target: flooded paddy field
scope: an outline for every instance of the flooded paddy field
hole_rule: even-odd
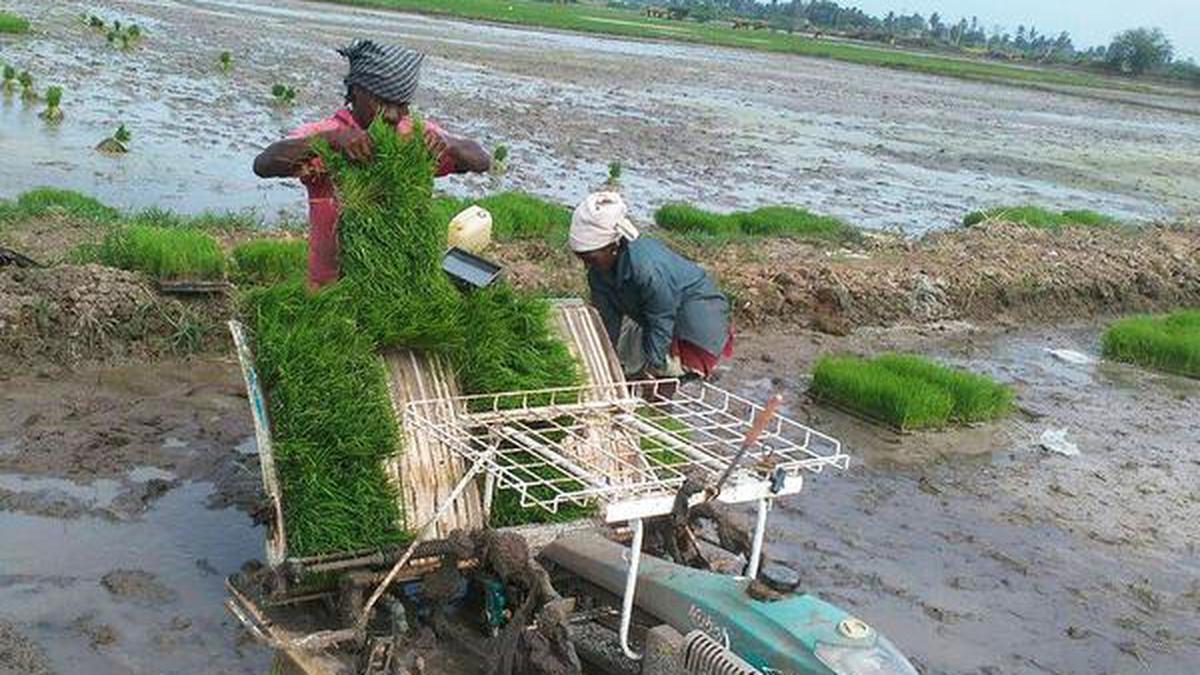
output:
[[[50,127],[16,97],[0,101],[0,199],[40,185],[78,189],[124,209],[254,210],[269,220],[302,216],[303,192],[294,181],[258,181],[249,168],[256,152],[302,122],[325,116],[340,104],[343,60],[332,50],[360,36],[403,43],[429,52],[418,106],[453,132],[511,147],[510,172],[498,186],[487,178],[453,178],[439,185],[461,195],[513,187],[569,203],[603,180],[609,161],[623,162],[625,193],[641,219],[667,200],[687,200],[723,210],[783,202],[910,234],[952,226],[971,208],[1026,201],[1059,208],[1089,208],[1137,221],[1196,216],[1200,208],[1200,97],[1035,89],[966,82],[780,55],[529,30],[282,0],[106,0],[99,2],[12,0],[5,6],[34,20],[29,36],[0,38],[0,60],[31,71],[38,86],[64,85],[66,121]],[[805,587],[861,616],[891,637],[927,675],[1192,673],[1200,659],[1200,383],[1099,360],[1100,322],[1008,327],[953,323],[859,329],[843,338],[796,328],[812,306],[799,300],[784,320],[739,337],[737,358],[719,384],[756,400],[783,393],[788,414],[841,438],[855,461],[848,473],[814,476],[802,494],[777,503],[768,536],[770,556],[800,572]],[[264,673],[272,661],[270,651],[247,640],[221,606],[223,578],[262,553],[262,531],[252,519],[261,495],[252,426],[236,365],[229,355],[62,368],[32,357],[0,372],[0,675],[64,673]],[[1019,412],[1006,421],[955,431],[898,435],[806,400],[806,372],[821,353],[913,350],[993,376],[1015,388]],[[118,50],[79,22],[81,12],[138,24],[146,35],[133,51]],[[131,153],[115,158],[92,150],[121,123],[132,132]],[[277,108],[269,98],[275,82],[298,88],[296,105]],[[1043,448],[1047,432],[1079,449],[1070,457]],[[1009,257],[971,249],[1017,269],[1036,255]],[[1104,313],[1122,304],[1080,304],[1079,314]],[[225,49],[233,56],[228,75],[216,66]],[[914,258],[933,274],[939,258]],[[1162,245],[1165,260],[1188,257]]]
[[[746,335],[721,385],[757,399],[781,392],[788,413],[842,439],[855,460],[849,473],[814,476],[801,494],[777,503],[768,537],[769,555],[800,572],[805,587],[853,611],[892,637],[926,675],[1185,673],[1200,659],[1200,562],[1193,525],[1200,516],[1200,383],[1099,361],[1097,324],[1005,331],[954,325],[865,330],[846,338],[805,332]],[[261,557],[261,532],[250,517],[259,489],[251,423],[234,362],[206,356],[192,361],[10,375],[4,383],[0,420],[0,582],[0,649],[13,673],[265,672],[271,654],[244,639],[221,608],[221,580],[247,559]],[[1009,420],[962,431],[897,435],[806,401],[806,373],[817,354],[846,351],[865,354],[911,348],[991,374],[1014,386],[1021,412]],[[1080,454],[1068,457],[1045,451],[1038,442],[1045,430],[1063,429]],[[1047,350],[1073,350],[1090,358],[1087,363],[1066,363]]]
[[[896,228],[911,234],[955,224],[967,210],[1000,204],[1037,203],[1056,208],[1089,208],[1139,222],[1200,212],[1200,96],[1071,90],[1055,92],[969,82],[797,57],[678,44],[630,41],[471,23],[286,0],[110,0],[95,2],[13,0],[8,8],[34,20],[29,36],[0,38],[3,60],[32,73],[40,91],[50,84],[64,85],[66,121],[50,128],[17,99],[0,104],[0,198],[40,185],[75,188],[121,207],[158,207],[187,212],[253,209],[268,219],[302,214],[303,192],[295,181],[260,181],[250,172],[253,155],[299,123],[328,115],[341,103],[344,62],[333,49],[363,36],[402,43],[428,52],[418,107],[452,131],[512,149],[505,186],[572,203],[603,180],[609,161],[623,162],[625,194],[641,218],[666,201],[686,200],[722,210],[778,203],[800,205],[872,228]],[[140,25],[145,36],[134,50],[121,51],[79,20],[81,12]],[[96,153],[92,147],[123,122],[133,135],[131,153],[117,158]],[[475,195],[493,187],[486,178],[454,178],[439,183],[449,192]],[[269,90],[277,82],[299,90],[294,107],[273,107]],[[216,62],[226,49],[232,56],[232,70],[223,75]]]

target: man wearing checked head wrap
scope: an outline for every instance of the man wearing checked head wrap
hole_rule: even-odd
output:
[[[585,263],[592,304],[597,308],[628,377],[643,379],[659,377],[709,378],[721,359],[732,357],[733,333],[729,317],[729,303],[702,268],[671,250],[658,240],[641,235],[629,219],[625,203],[617,192],[599,192],[589,195],[574,209],[567,246]],[[654,393],[669,394],[660,388]]]
[[[319,135],[351,161],[363,161],[371,156],[370,141],[365,129],[378,117],[395,126],[400,133],[408,133],[413,128],[408,108],[416,92],[424,54],[404,47],[378,44],[370,40],[360,40],[337,51],[349,61],[349,73],[344,77],[346,106],[326,119],[303,125],[259,154],[254,163],[254,172],[261,177],[298,177],[307,188],[309,201],[308,278],[310,287],[315,288],[336,280],[338,276],[337,205],[332,184],[312,148],[312,138]],[[435,174],[439,177],[454,173],[485,172],[490,168],[490,156],[476,141],[450,135],[432,120],[424,119],[423,126],[426,143],[436,161]]]

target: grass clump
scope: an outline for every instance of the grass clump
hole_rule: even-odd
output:
[[[233,212],[214,212],[208,211],[192,215],[183,215],[163,209],[154,207],[135,213],[126,219],[131,224],[170,229],[192,230],[222,234],[230,234],[256,231],[260,223],[251,213]]]
[[[134,224],[117,229],[106,235],[96,252],[97,260],[102,264],[127,270],[144,272],[160,280],[218,280],[224,277],[225,257],[217,241],[204,233],[195,230],[158,227]]]
[[[112,135],[99,142],[96,147],[98,151],[110,154],[124,154],[128,152],[128,145],[132,137],[130,133],[122,122]]]
[[[30,26],[29,21],[22,17],[6,11],[0,10],[0,33],[7,34],[23,34],[29,31]]]
[[[968,213],[963,219],[963,225],[968,227],[988,222],[1005,222],[1018,224],[1033,228],[1055,230],[1070,226],[1089,227],[1109,227],[1119,225],[1119,221],[1109,216],[1088,210],[1070,210],[1055,212],[1037,206],[1027,205],[1012,207],[1000,207]]]
[[[374,155],[369,163],[353,164],[318,141],[318,151],[338,191],[341,280],[311,295],[299,279],[249,293],[247,306],[254,319],[260,375],[267,389],[285,505],[285,522],[292,556],[384,546],[404,540],[415,523],[407,523],[382,468],[382,461],[402,450],[379,352],[399,345],[446,356],[467,393],[488,393],[517,388],[540,388],[574,384],[579,377],[566,346],[552,339],[547,321],[549,306],[501,286],[464,296],[440,271],[447,233],[432,195],[433,166],[418,123],[412,134],[403,137],[379,121],[369,128]],[[501,494],[494,507],[498,520],[521,520],[524,513],[512,496]]]
[[[37,188],[21,194],[15,201],[0,201],[0,223],[40,217],[66,217],[98,223],[111,223],[120,219],[120,212],[92,198],[74,191],[51,188]]]
[[[300,239],[258,239],[239,244],[232,251],[232,258],[237,281],[255,285],[269,285],[302,278],[305,273],[307,264],[307,243]]]
[[[232,70],[232,54],[227,50],[221,52],[217,61],[218,67],[222,73],[227,74]]]
[[[290,106],[294,103],[296,96],[296,92],[294,88],[290,86],[276,83],[271,90],[271,94],[276,105],[282,107]]]
[[[34,86],[33,76],[27,71],[22,71],[17,79],[21,88],[21,96],[23,101],[28,102],[33,102],[37,100],[38,96]]]
[[[1010,413],[1012,405],[1011,390],[986,377],[942,366],[917,356],[887,354],[871,360],[852,357],[826,357],[819,360],[813,371],[812,392],[816,398],[837,404],[904,430],[942,427],[950,423],[969,423],[996,419]]]
[[[4,64],[2,71],[3,82],[0,87],[6,97],[11,96],[20,86],[15,68],[9,64]]]
[[[63,120],[63,113],[61,107],[61,102],[63,91],[61,87],[57,86],[52,86],[47,89],[46,96],[46,101],[47,107],[38,115],[44,120],[48,122],[57,122]]]
[[[705,210],[686,204],[668,204],[658,209],[654,215],[656,224],[666,230],[684,234],[718,238],[763,237],[786,237],[827,241],[854,241],[860,235],[857,229],[836,218],[817,215],[803,209],[781,206],[765,207],[750,211],[721,214]]]
[[[1135,316],[1117,322],[1107,330],[1102,339],[1103,356],[1114,360],[1131,363],[1161,371],[1200,379],[1200,310],[1184,310],[1161,316]]]

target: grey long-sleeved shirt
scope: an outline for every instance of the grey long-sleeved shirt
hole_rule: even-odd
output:
[[[620,335],[622,318],[628,316],[642,327],[642,350],[647,365],[654,369],[663,369],[674,337],[691,343],[715,355],[720,355],[728,339],[729,303],[703,269],[671,250],[658,240],[643,236],[622,245],[617,261],[607,273],[589,269],[588,280],[592,301],[602,318],[610,339],[615,346]]]

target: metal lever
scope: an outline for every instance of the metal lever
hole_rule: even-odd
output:
[[[713,487],[708,490],[707,500],[712,500],[719,495],[722,487],[740,463],[746,452],[758,442],[758,438],[762,433],[770,421],[776,414],[783,397],[777,394],[769,399],[764,407],[755,418],[738,451],[725,470],[721,475]]]

